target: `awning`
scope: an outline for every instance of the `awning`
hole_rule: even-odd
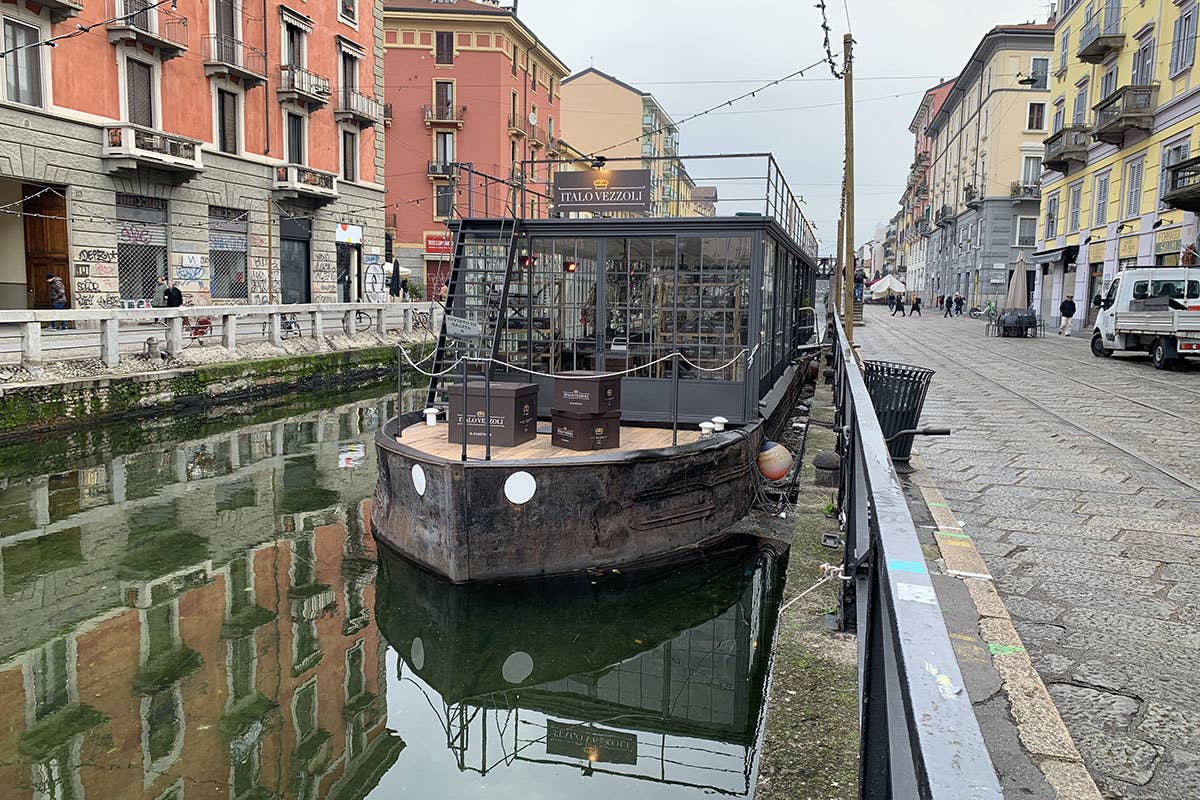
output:
[[[1033,265],[1054,263],[1061,260],[1065,263],[1073,263],[1079,251],[1079,247],[1074,245],[1064,247],[1051,249],[1034,253],[1030,258],[1030,264]]]

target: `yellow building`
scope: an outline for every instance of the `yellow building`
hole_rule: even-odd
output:
[[[927,298],[960,293],[970,304],[1004,303],[1011,266],[1034,252],[1043,139],[1048,131],[1050,93],[1048,79],[1053,34],[1052,24],[998,25],[984,35],[936,110],[929,109],[925,136],[929,138],[927,183],[932,225],[929,230],[920,285]]]
[[[1070,292],[1089,314],[1076,314],[1076,326],[1091,326],[1097,310],[1089,302],[1104,290],[1118,271],[1133,266],[1171,266],[1194,261],[1200,178],[1191,155],[1195,148],[1200,95],[1195,67],[1198,10],[1195,3],[1160,2],[1148,3],[1131,0],[1067,0],[1056,24],[1052,76],[1052,134],[1046,141],[1042,182],[1043,207],[1038,229],[1039,294],[1042,313],[1053,320],[1062,296]]]
[[[699,206],[691,200],[694,183],[679,159],[679,132],[670,116],[653,96],[595,68],[589,68],[561,80],[561,110],[563,129],[570,132],[572,144],[585,154],[601,154],[613,162],[609,165],[616,169],[648,169],[651,174],[652,216],[699,216]]]

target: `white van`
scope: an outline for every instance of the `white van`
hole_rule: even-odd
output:
[[[1122,270],[1114,279],[1102,301],[1091,341],[1091,352],[1098,357],[1111,356],[1114,351],[1144,351],[1150,354],[1156,369],[1170,368],[1179,358],[1200,357],[1200,268],[1138,268]]]

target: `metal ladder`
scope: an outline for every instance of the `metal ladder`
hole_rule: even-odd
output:
[[[462,225],[456,233],[448,296],[432,372],[441,373],[461,358],[496,358],[508,315],[508,298],[517,256],[517,241],[520,227],[518,218],[503,218],[495,229],[473,230]],[[427,399],[430,406],[445,408],[448,404],[447,385],[461,378],[461,368],[452,373],[431,378]],[[447,328],[451,316],[476,325],[481,335],[472,339],[458,339],[449,334]],[[485,366],[473,364],[468,366],[468,377],[492,376],[493,365],[489,363]]]

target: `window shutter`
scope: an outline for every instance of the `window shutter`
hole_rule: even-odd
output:
[[[220,118],[220,139],[219,146],[222,151],[229,153],[238,153],[238,124],[237,99],[234,93],[223,90],[218,91]]]
[[[127,73],[127,99],[129,122],[147,127],[154,127],[152,91],[152,70],[150,66],[139,61],[131,59],[126,61]]]
[[[1180,17],[1175,21],[1173,29],[1173,36],[1170,55],[1170,69],[1172,74],[1178,70],[1181,38],[1181,31],[1183,27],[1184,18]]]

